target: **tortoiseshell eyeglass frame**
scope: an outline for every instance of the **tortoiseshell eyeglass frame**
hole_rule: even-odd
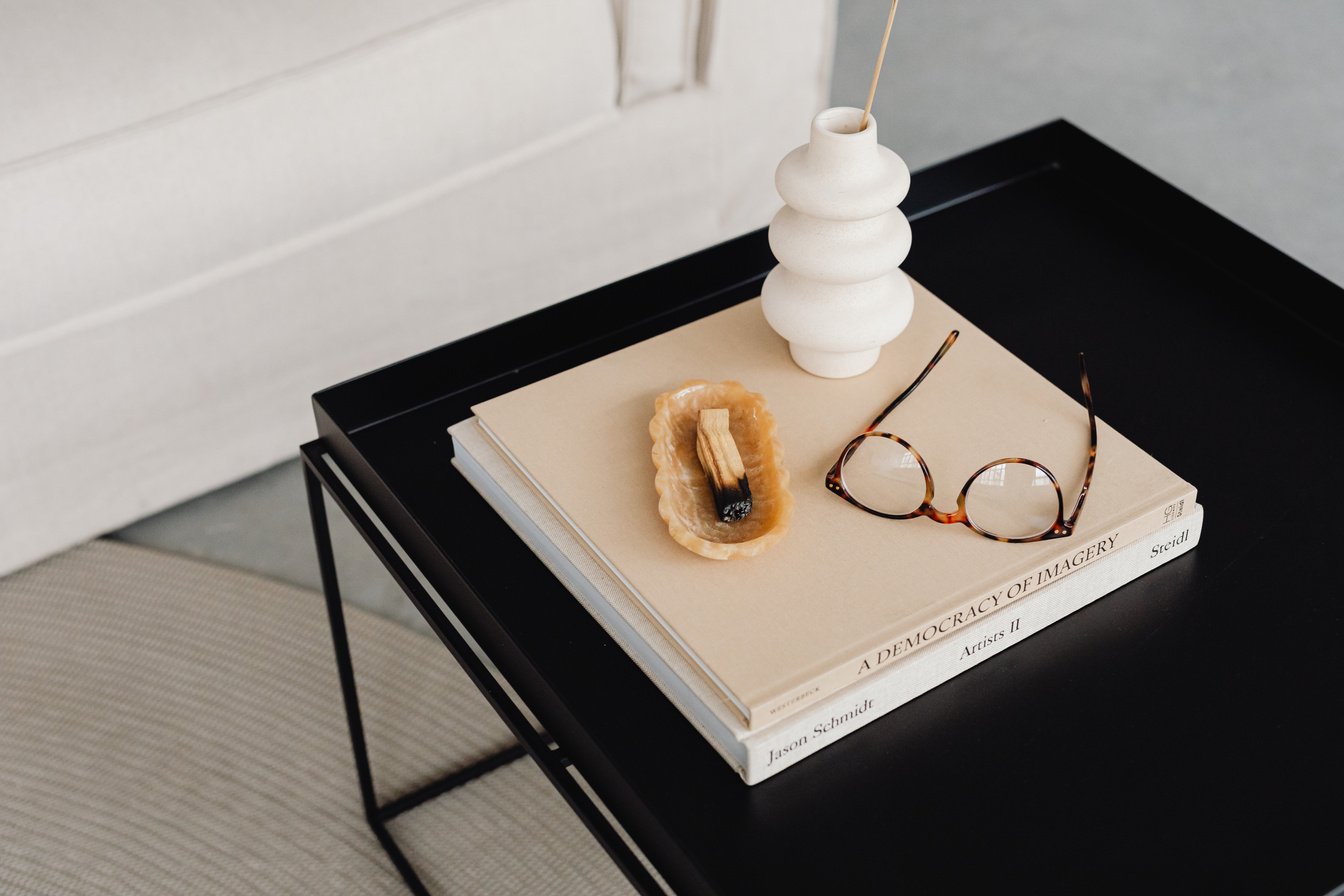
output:
[[[962,524],[985,537],[1004,543],[1028,543],[1071,536],[1082,511],[1094,473],[1097,450],[1097,427],[1090,384],[1083,354],[1079,354],[1080,380],[1090,425],[1090,443],[1086,472],[1079,496],[1070,515],[1065,518],[1062,492],[1057,479],[1051,471],[1034,460],[1018,457],[1001,458],[984,465],[969,478],[958,495],[955,512],[944,512],[933,507],[934,485],[930,470],[919,452],[905,440],[889,432],[878,432],[877,428],[925,379],[956,341],[960,332],[954,330],[913,383],[892,401],[863,432],[846,445],[839,458],[826,475],[825,483],[828,489],[851,504],[871,514],[888,519],[901,520],[924,516],[943,524]],[[972,520],[966,509],[967,495],[977,478],[990,469],[1003,464],[1026,464],[1044,473],[1053,486],[1057,502],[1056,520],[1050,527],[1035,535],[1015,537],[1003,536],[983,529]],[[925,478],[926,492],[921,505],[910,513],[890,514],[867,506],[853,496],[844,485],[842,469],[863,442],[870,438],[885,438],[900,443],[917,461]]]

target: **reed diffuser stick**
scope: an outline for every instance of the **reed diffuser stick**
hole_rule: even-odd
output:
[[[879,52],[875,66],[868,96],[858,130],[863,131],[867,125],[873,103],[878,82],[896,11],[899,0],[892,0],[891,6]]]

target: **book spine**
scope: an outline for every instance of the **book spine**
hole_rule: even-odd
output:
[[[1198,543],[1202,529],[1203,509],[1186,503],[1182,517],[1107,555],[1104,563],[1090,565],[1012,605],[1010,611],[960,627],[955,634],[895,663],[844,692],[760,733],[750,734],[743,741],[747,748],[746,764],[738,770],[747,784],[755,784],[791,766],[916,697],[932,689],[1129,582],[1191,550]]]
[[[749,706],[748,728],[756,729],[775,724],[798,712],[815,705],[822,699],[882,670],[887,666],[949,637],[959,636],[966,627],[988,616],[1016,605],[1023,598],[1149,535],[1161,527],[1190,513],[1195,505],[1196,491],[1191,487],[1172,495],[1158,506],[1107,532],[1081,543],[1076,538],[1062,539],[1060,552],[1024,575],[967,597],[965,602],[944,615],[928,619],[912,629],[889,638],[772,700],[768,703]]]

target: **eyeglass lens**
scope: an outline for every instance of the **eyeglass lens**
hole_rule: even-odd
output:
[[[1058,519],[1059,501],[1052,479],[1041,469],[1031,464],[1013,462],[997,464],[981,472],[971,484],[966,496],[966,513],[972,524],[982,530],[1001,537],[1016,538],[1035,536],[1049,530]]]
[[[904,515],[916,511],[923,503],[926,493],[926,482],[923,471],[916,457],[899,442],[882,436],[870,436],[863,439],[841,468],[842,483],[851,496],[866,507],[883,514]]]

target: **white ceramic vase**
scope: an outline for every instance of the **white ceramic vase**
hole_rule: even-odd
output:
[[[862,374],[877,362],[882,346],[897,336],[909,322],[913,309],[913,288],[899,268],[911,246],[910,224],[897,207],[909,191],[909,169],[897,154],[877,142],[877,123],[870,114],[865,130],[857,131],[863,110],[839,106],[820,112],[812,121],[810,142],[787,154],[776,169],[776,188],[786,204],[775,216],[769,227],[769,243],[779,263],[762,286],[762,309],[771,327],[788,341],[793,360],[808,373],[838,379]]]

